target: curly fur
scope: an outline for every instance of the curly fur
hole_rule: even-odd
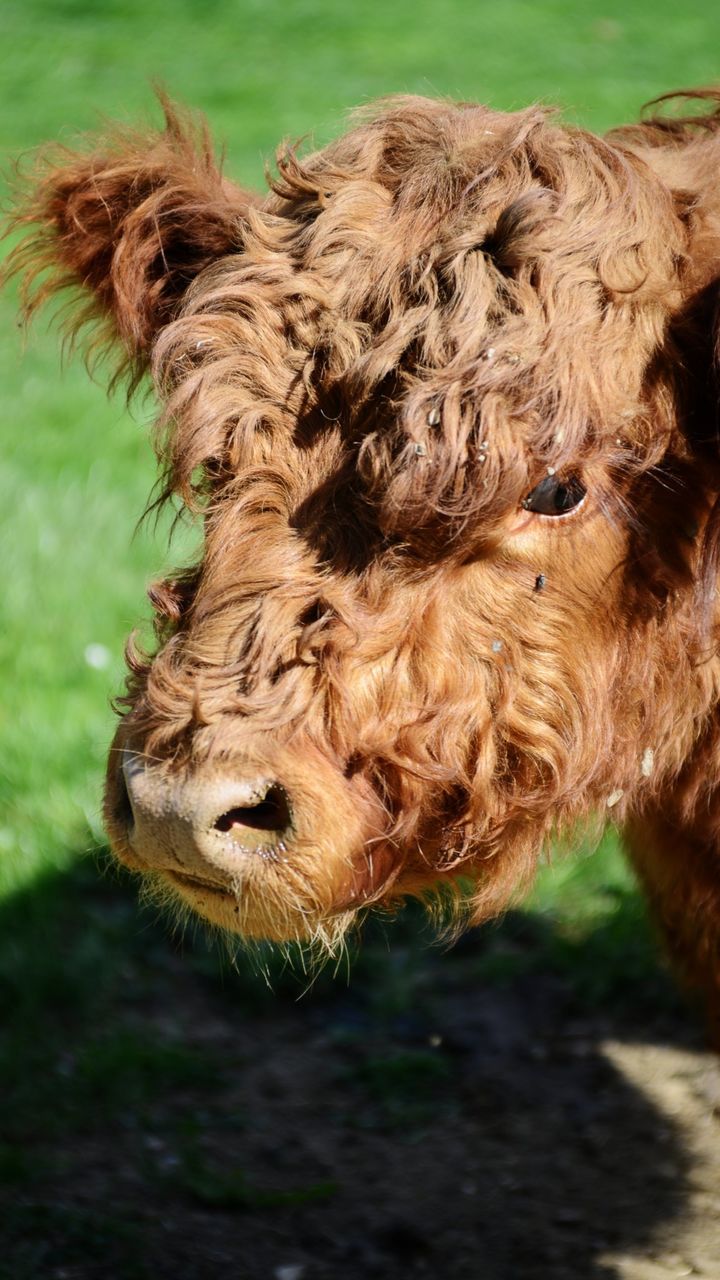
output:
[[[81,286],[85,302],[66,311],[71,338],[90,320],[90,351],[109,350],[134,382],[149,368],[162,406],[156,438],[164,489],[203,515],[205,552],[197,566],[152,588],[160,644],[151,658],[129,651],[131,674],[116,748],[129,745],[166,779],[230,769],[247,758],[291,778],[302,819],[287,863],[242,872],[231,926],[256,935],[313,937],[331,950],[362,906],[474,883],[468,914],[475,921],[499,909],[530,876],[551,832],[606,813],[627,827],[631,852],[679,961],[720,1009],[720,763],[716,587],[720,549],[719,365],[720,359],[720,90],[685,94],[691,115],[656,114],[600,139],[537,107],[507,115],[476,105],[397,97],[359,114],[348,134],[314,155],[281,148],[269,194],[261,200],[223,179],[202,126],[166,104],[166,130],[139,136],[120,131],[84,152],[44,155],[21,200],[18,221],[32,228],[10,259],[23,276],[27,313],[67,286]],[[581,476],[589,494],[581,509],[563,517],[524,514],[521,502],[552,471]],[[133,852],[117,810],[117,755],[110,756],[108,821],[118,856],[133,864]]]

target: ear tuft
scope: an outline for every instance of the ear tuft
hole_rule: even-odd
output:
[[[89,324],[92,329],[84,344],[89,362],[121,343],[116,378],[128,374],[132,389],[147,368],[150,350],[159,329],[175,317],[187,288],[203,268],[242,247],[244,214],[257,199],[223,179],[204,120],[182,111],[161,96],[165,119],[165,129],[145,132],[116,128],[82,152],[58,146],[40,153],[20,187],[9,229],[28,228],[26,235],[9,255],[3,275],[21,277],[21,310],[26,321],[50,298],[70,287],[90,295],[79,305],[71,298],[64,310],[64,323],[72,346]]]

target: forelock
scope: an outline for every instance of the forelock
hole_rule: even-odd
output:
[[[160,436],[171,488],[190,499],[201,469],[252,483],[264,466],[283,476],[289,510],[309,492],[320,459],[371,504],[383,535],[423,546],[453,545],[484,516],[486,527],[517,501],[540,467],[575,465],[616,449],[623,420],[644,412],[641,372],[662,339],[675,299],[685,240],[669,196],[632,152],[558,123],[539,107],[508,115],[477,106],[401,97],[364,112],[346,136],[304,159],[290,146],[278,152],[277,175],[264,206],[249,212],[243,249],[203,272],[187,293],[182,315],[158,338],[155,375],[169,405]]]

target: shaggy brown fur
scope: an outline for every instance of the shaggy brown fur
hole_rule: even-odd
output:
[[[498,910],[530,875],[551,833],[600,812],[627,827],[631,853],[676,955],[720,1016],[720,664],[716,639],[719,545],[720,90],[688,94],[690,115],[657,115],[600,139],[538,108],[502,115],[482,106],[400,97],[362,114],[342,139],[305,159],[286,147],[264,201],[222,178],[203,128],[169,106],[163,133],[115,133],[85,151],[46,154],[19,217],[31,230],[10,261],[24,275],[27,313],[68,284],[85,289],[83,309],[68,304],[71,337],[89,320],[91,353],[109,348],[134,383],[149,368],[163,407],[156,436],[166,492],[203,513],[204,553],[196,567],[152,588],[160,644],[152,659],[129,652],[131,677],[108,773],[107,820],[116,855],[222,926],[253,936],[317,938],[331,948],[364,905],[473,882],[465,907],[474,921]]]

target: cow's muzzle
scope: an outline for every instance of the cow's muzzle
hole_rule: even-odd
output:
[[[224,775],[216,770],[205,770],[182,777],[171,776],[146,765],[141,757],[125,748],[122,754],[119,800],[126,812],[128,844],[141,862],[151,867],[159,863],[171,870],[197,871],[205,876],[214,868],[221,880],[236,873],[245,857],[276,859],[284,854],[293,829],[292,807],[286,789],[273,779],[250,770],[250,776]]]
[[[154,760],[117,739],[108,773],[104,814],[113,850],[121,862],[161,884],[208,921],[246,936],[282,939],[312,936],[322,922],[365,904],[388,873],[387,861],[375,852],[381,811],[377,803],[326,760],[307,751],[280,751],[262,759],[242,755],[180,768]]]

